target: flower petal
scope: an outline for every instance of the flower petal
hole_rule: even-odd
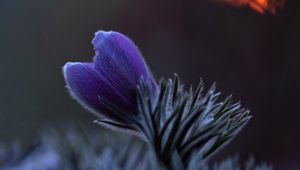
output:
[[[151,81],[154,87],[156,86],[151,74],[148,69],[140,53],[137,48],[131,40],[125,36],[119,33],[111,31],[110,32],[100,31],[95,34],[95,37],[92,42],[94,46],[96,53],[94,60],[95,65],[95,69],[117,89],[122,92],[125,97],[129,100],[136,101],[137,84],[142,76],[146,79]]]
[[[94,69],[94,63],[78,63],[80,62],[70,63],[70,62],[65,64],[64,69],[63,67],[64,76],[71,94],[76,100],[86,108],[98,116],[100,114],[111,119],[123,122],[126,122],[125,118],[129,116],[133,116],[134,111],[135,112],[136,106],[128,100],[116,89],[101,75]],[[111,103],[124,113],[122,114],[116,113],[112,108],[107,105],[107,103]],[[132,115],[123,115],[125,114],[132,114]]]

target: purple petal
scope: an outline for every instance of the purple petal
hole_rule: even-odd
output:
[[[101,114],[106,117],[110,118],[114,120],[123,121],[126,116],[118,114],[111,109],[105,102],[111,103],[118,107],[118,109],[127,114],[130,112],[135,112],[136,107],[134,102],[127,99],[116,89],[100,74],[94,69],[94,63],[82,63],[76,62],[74,63],[66,63],[63,69],[66,82],[72,96],[81,104],[86,108],[97,115]]]
[[[110,31],[110,32],[100,31],[95,34],[95,37],[92,42],[94,46],[96,53],[94,60],[96,70],[117,89],[130,101],[136,101],[136,97],[137,85],[142,75],[146,80],[152,82],[153,87],[156,87],[155,82],[152,77],[151,73],[149,72],[147,67],[140,53],[137,48],[131,40],[125,36],[119,33]]]

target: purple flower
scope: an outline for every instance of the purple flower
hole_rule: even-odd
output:
[[[142,76],[151,86],[154,94],[156,90],[156,83],[148,69],[138,49],[130,39],[119,33],[111,31],[110,32],[100,31],[96,33],[92,43],[96,53],[92,62],[83,63],[79,62],[67,62],[63,68],[64,77],[71,95],[83,106],[96,115],[115,121],[123,123],[129,123],[128,120],[137,118],[138,113],[137,102],[137,86]]]

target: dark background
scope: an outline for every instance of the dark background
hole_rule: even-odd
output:
[[[0,140],[6,142],[19,139],[25,143],[31,141],[40,127],[73,121],[77,121],[89,125],[95,117],[82,108],[67,93],[61,71],[63,65],[68,61],[90,61],[94,53],[90,43],[95,31],[100,29],[119,31],[131,37],[142,51],[156,78],[173,76],[174,72],[178,73],[183,81],[189,85],[194,84],[202,77],[208,86],[213,82],[217,82],[218,90],[223,92],[223,96],[233,93],[236,101],[241,100],[244,105],[252,110],[254,118],[236,139],[220,153],[220,156],[238,153],[244,158],[253,153],[258,160],[270,162],[274,164],[275,169],[295,169],[300,166],[300,125],[299,78],[300,64],[300,1],[296,0],[288,2],[284,11],[280,12],[275,16],[258,14],[246,8],[242,9],[237,9],[227,6],[219,6],[204,0],[167,0],[163,1],[121,0],[88,0],[84,1],[76,0],[0,0]]]

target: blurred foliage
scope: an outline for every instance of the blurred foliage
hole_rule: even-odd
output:
[[[120,136],[105,136],[106,140],[102,140],[101,134],[96,134],[96,132],[77,126],[72,126],[67,128],[52,128],[42,133],[39,139],[32,147],[27,149],[27,151],[21,151],[20,144],[12,145],[14,147],[1,147],[0,154],[1,163],[0,168],[2,170],[107,170],[143,170],[164,170],[168,169],[158,158],[153,150],[136,138]],[[211,167],[197,154],[195,154],[190,162],[189,162],[187,170],[196,170],[200,169],[207,170],[222,170],[233,169],[239,170],[240,166],[237,157],[231,157],[215,164]],[[245,165],[245,170],[269,170],[272,168],[266,164],[256,165],[252,157]],[[174,169],[182,170],[179,159],[178,161],[176,157],[173,160]]]

